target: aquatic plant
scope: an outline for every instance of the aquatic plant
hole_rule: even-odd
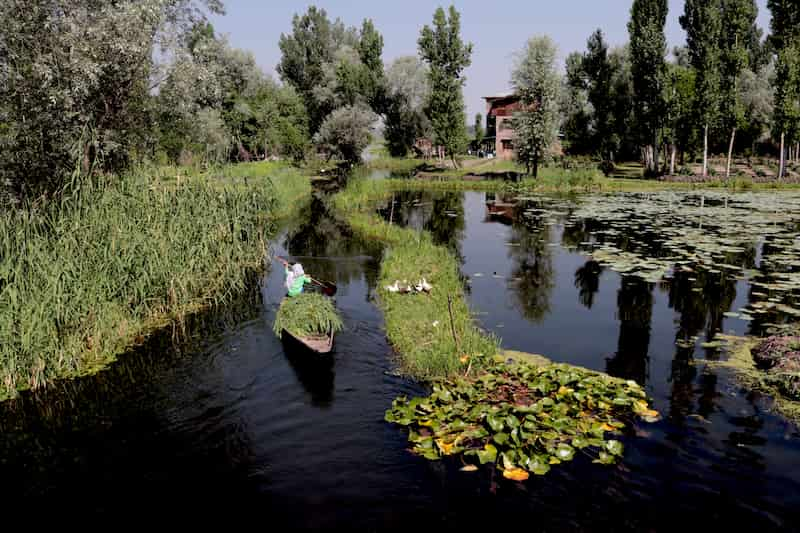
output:
[[[296,336],[305,337],[322,335],[343,330],[343,324],[338,312],[330,299],[320,294],[312,292],[304,292],[297,296],[289,298],[284,298],[278,310],[273,326],[273,331],[278,337],[285,330]]]
[[[459,454],[483,464],[495,464],[507,479],[526,480],[529,473],[544,475],[553,466],[573,459],[576,453],[588,453],[596,463],[613,464],[623,456],[623,445],[617,438],[605,439],[607,434],[617,435],[636,417],[652,423],[660,415],[649,407],[647,395],[637,383],[565,364],[552,364],[538,367],[522,363],[512,365],[494,364],[476,379],[459,378],[435,382],[431,396],[408,399],[404,397],[397,398],[384,417],[387,421],[408,427],[412,452],[431,460]]]
[[[248,273],[262,268],[267,242],[277,216],[295,204],[289,202],[310,189],[308,179],[292,171],[277,173],[273,181],[258,166],[237,170],[238,176],[227,178],[212,171],[202,175],[185,175],[186,169],[142,169],[129,175],[89,179],[59,201],[43,207],[39,204],[0,213],[0,398],[13,396],[18,389],[35,388],[57,378],[80,375],[100,369],[158,327],[183,320],[185,316],[211,306],[223,304],[248,287]]]

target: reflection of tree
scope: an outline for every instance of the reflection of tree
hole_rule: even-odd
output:
[[[614,356],[607,361],[607,372],[612,375],[634,380],[643,385],[646,384],[653,301],[652,284],[637,277],[623,277],[617,299],[618,308],[617,312],[620,323],[620,330],[617,351]]]
[[[512,274],[513,278],[519,278],[519,282],[516,286],[516,294],[523,314],[528,320],[539,322],[546,316],[550,309],[550,301],[552,290],[554,286],[554,270],[551,249],[548,245],[550,238],[550,226],[544,224],[543,219],[536,219],[525,224],[515,223],[511,230],[511,241],[519,245],[510,247],[510,254],[513,263]]]
[[[288,232],[283,246],[292,257],[297,257],[308,273],[316,278],[339,283],[347,283],[354,279],[360,279],[362,274],[367,275],[367,281],[370,282],[369,274],[373,274],[372,278],[378,278],[373,269],[363,267],[365,263],[376,260],[381,254],[381,244],[373,242],[366,242],[353,235],[349,227],[335,218],[331,213],[324,198],[315,197],[310,204],[297,216],[294,228]]]
[[[595,296],[599,290],[599,279],[603,269],[599,263],[593,260],[589,260],[581,267],[576,270],[574,277],[574,282],[575,286],[579,291],[579,302],[590,310],[592,308]]]
[[[402,191],[393,194],[391,199],[376,211],[387,222],[418,231],[426,231],[430,232],[435,243],[447,247],[460,259],[460,246],[465,226],[463,193],[438,192]]]

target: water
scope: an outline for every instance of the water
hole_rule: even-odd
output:
[[[105,515],[110,517],[163,516],[187,520],[259,518],[269,528],[371,531],[521,527],[548,530],[672,530],[678,527],[791,530],[800,516],[800,468],[797,430],[766,410],[764,400],[739,388],[728,371],[701,363],[718,355],[698,344],[719,329],[741,333],[764,325],[725,317],[722,310],[739,309],[752,298],[748,280],[713,281],[698,274],[676,273],[672,282],[659,284],[620,274],[590,261],[579,245],[594,239],[587,230],[608,229],[598,221],[570,219],[573,200],[538,201],[552,214],[525,219],[517,208],[487,201],[485,193],[433,194],[403,194],[379,212],[394,222],[428,230],[458,255],[469,284],[468,298],[481,326],[501,337],[505,348],[546,354],[552,358],[632,378],[645,385],[665,419],[655,424],[642,424],[626,439],[624,464],[605,468],[581,458],[519,485],[485,468],[474,474],[459,472],[460,460],[429,462],[408,454],[403,430],[383,422],[384,411],[398,394],[425,394],[424,387],[394,375],[393,355],[385,339],[381,315],[374,304],[382,246],[358,241],[317,202],[275,244],[277,254],[298,258],[317,277],[338,283],[337,303],[348,329],[337,336],[333,356],[310,361],[286,350],[270,329],[282,292],[282,270],[274,267],[260,283],[260,293],[188,327],[191,338],[175,345],[168,331],[96,376],[61,385],[0,406],[0,475],[3,507],[22,514],[45,510],[52,517]],[[692,346],[676,347],[676,340],[700,337]],[[764,252],[760,246],[750,261],[758,265]]]

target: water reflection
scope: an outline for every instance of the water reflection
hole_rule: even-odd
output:
[[[514,292],[523,315],[532,322],[538,323],[550,312],[552,291],[554,286],[554,267],[550,243],[551,227],[543,217],[531,217],[513,222],[511,229],[509,247],[509,255],[511,259],[512,277],[514,281]]]
[[[623,277],[617,297],[617,318],[620,322],[616,353],[607,361],[606,370],[609,374],[616,376],[634,380],[643,385],[647,383],[650,339],[653,302],[653,284],[636,277]]]
[[[588,309],[592,308],[595,297],[599,291],[600,277],[603,271],[602,266],[596,261],[592,260],[588,260],[585,264],[576,270],[574,276],[574,284],[579,292],[579,302]]]

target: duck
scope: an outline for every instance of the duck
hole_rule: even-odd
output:
[[[394,284],[385,286],[385,288],[388,292],[392,293],[396,293],[400,292],[400,288],[397,280],[396,282],[395,280]]]
[[[426,292],[430,292],[432,290],[433,286],[423,277],[419,283],[419,290]]]
[[[408,281],[404,279],[402,283],[399,287],[399,291],[403,293],[408,293],[412,292],[413,288],[412,287],[408,282]]]

